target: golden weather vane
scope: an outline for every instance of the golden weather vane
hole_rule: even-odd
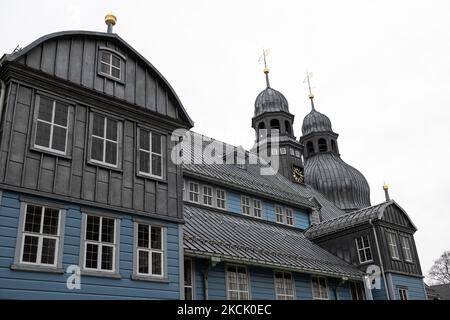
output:
[[[267,65],[267,56],[268,56],[270,52],[269,49],[263,49],[263,52],[259,59],[259,63],[263,63],[264,65],[264,71],[266,78],[266,83],[267,87],[270,87],[269,79],[268,75],[269,71],[269,69]]]

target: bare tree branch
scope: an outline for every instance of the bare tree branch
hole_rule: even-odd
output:
[[[440,257],[440,258],[434,261],[434,265],[431,268],[428,274],[428,278],[437,284],[445,284],[450,283],[450,249],[449,251],[445,251]]]

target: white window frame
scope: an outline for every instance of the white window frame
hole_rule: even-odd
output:
[[[188,192],[188,200],[189,202],[198,203],[200,202],[200,184],[196,182],[190,181],[188,183],[189,187]],[[195,188],[191,188],[196,185],[197,187],[197,191],[195,191]],[[194,200],[195,198],[196,195],[197,201]],[[192,194],[192,199],[191,197]]]
[[[262,218],[262,211],[263,207],[262,205],[262,201],[258,199],[252,199],[253,208],[252,206],[252,208],[253,216],[257,218]]]
[[[390,254],[392,259],[399,260],[400,260],[400,257],[397,242],[396,238],[396,234],[393,232],[388,231],[387,234],[388,245]]]
[[[287,147],[281,147],[280,150],[280,155],[285,155],[287,153],[286,148]]]
[[[360,264],[371,262],[373,261],[373,257],[370,244],[370,240],[368,235],[363,235],[363,236],[355,238],[355,242],[357,250],[358,257]],[[367,238],[368,245],[367,248],[364,244],[364,238]],[[369,250],[371,258],[369,259],[367,259],[367,250]],[[361,260],[360,252],[362,252],[364,256],[364,261]],[[360,239],[362,246],[363,247],[359,247],[358,240],[359,239]]]
[[[90,138],[89,149],[89,161],[94,164],[98,164],[114,168],[119,168],[120,164],[120,159],[119,154],[121,151],[121,130],[122,122],[117,119],[98,112],[94,111],[90,113],[90,119],[91,123],[90,130],[90,135],[89,140]],[[92,141],[94,137],[103,140],[103,152],[102,150],[103,161],[98,160],[92,158],[92,145],[93,145]],[[117,145],[116,160],[116,164],[112,164],[106,161],[106,142],[114,143]],[[94,114],[104,117],[104,122],[103,124],[104,128],[104,137],[99,137],[101,136],[94,135]],[[107,138],[107,123],[108,119],[116,121],[117,125],[117,141],[112,140]]]
[[[24,217],[22,225],[22,232],[21,245],[20,250],[19,263],[23,265],[28,265],[50,267],[56,267],[58,263],[59,252],[60,248],[59,243],[60,243],[61,225],[61,211],[60,209],[42,205],[40,204],[36,204],[26,203],[25,206]],[[34,206],[41,206],[41,213],[40,228],[39,232],[25,231],[27,208],[29,205]],[[56,235],[48,235],[43,233],[44,221],[45,208],[53,209],[58,211],[58,227]],[[38,247],[36,257],[36,262],[23,261],[24,248],[25,244],[25,237],[28,236],[38,238]],[[42,253],[43,241],[44,238],[55,240],[54,264],[41,263]]]
[[[274,280],[275,292],[276,300],[294,300],[295,298],[295,283],[293,275],[291,272],[279,271],[275,270],[274,273]],[[280,286],[279,285],[279,278],[277,278],[277,274],[281,274],[282,276],[282,283],[281,288],[283,292],[279,292],[278,290]],[[288,294],[287,291],[287,286],[289,280],[291,286],[292,292],[292,294]],[[287,279],[286,275],[290,275],[290,279]]]
[[[413,262],[413,261],[410,238],[409,237],[404,235],[400,235],[400,240],[404,257],[406,262]]]
[[[166,228],[160,225],[152,224],[144,222],[135,221],[136,238],[135,245],[135,252],[136,250],[135,259],[135,269],[134,271],[136,275],[141,277],[158,278],[165,278],[166,276]],[[148,227],[148,233],[149,239],[148,238],[149,248],[139,247],[138,244],[138,231],[139,225],[143,225]],[[139,252],[148,252],[149,262],[149,273],[143,273],[139,272]],[[151,236],[152,238],[151,229],[152,227],[156,228],[160,228],[161,240],[161,249],[151,248]],[[161,274],[157,274],[153,273],[152,258],[152,253],[157,253],[161,254]]]
[[[327,278],[319,276],[311,276],[311,282],[312,296],[314,300],[329,300],[329,291],[328,287]],[[315,278],[317,280],[319,295],[320,296],[315,296],[314,283]],[[323,289],[321,284],[320,281],[323,280],[325,284],[325,289]]]
[[[363,285],[359,282],[351,281],[350,284],[350,291],[352,299],[353,300],[365,300],[365,295]],[[356,296],[355,296],[353,292],[357,293],[356,294]],[[353,289],[355,290],[352,290]]]
[[[138,157],[137,161],[139,162],[139,169],[138,173],[141,175],[153,178],[164,179],[164,171],[165,167],[164,164],[165,156],[164,151],[163,134],[157,132],[153,132],[152,130],[141,127],[138,130],[138,138],[141,134],[141,130],[148,132],[149,136],[149,150],[143,149],[141,147],[140,137],[139,139],[138,150]],[[149,154],[149,172],[142,171],[140,164],[140,153],[143,152]],[[161,174],[159,175],[153,174],[153,155],[159,156],[161,159]],[[157,134],[160,135],[160,145],[161,153],[154,152],[152,148],[152,144],[153,134]]]
[[[119,219],[111,216],[107,216],[88,213],[83,213],[83,233],[82,237],[83,243],[82,268],[83,270],[88,271],[113,274],[118,272],[117,267],[118,261],[117,257],[118,241]],[[98,241],[94,240],[86,240],[87,226],[88,216],[100,217],[99,234]],[[114,239],[113,243],[107,242],[102,242],[102,227],[104,218],[114,220]],[[98,246],[97,257],[97,268],[90,268],[86,267],[87,249],[87,244],[92,244]],[[112,269],[102,269],[101,266],[103,259],[102,254],[102,250],[103,246],[109,247],[113,247],[112,254]]]
[[[35,123],[33,147],[37,149],[47,151],[58,154],[63,155],[67,155],[68,151],[68,141],[71,119],[71,105],[65,102],[59,100],[52,97],[47,96],[38,94],[36,97],[36,102],[35,109],[36,107],[35,118]],[[49,147],[42,146],[37,144],[36,142],[38,127],[38,122],[41,122],[50,125]],[[53,136],[54,127],[64,128],[66,131],[65,140],[64,151],[58,150],[52,148]],[[39,119],[40,102],[41,96],[47,99],[52,101],[52,117],[51,122],[41,119]],[[55,123],[55,116],[56,104],[57,102],[67,106],[67,120],[66,127]]]
[[[214,204],[214,188],[208,185],[202,185],[202,200],[203,205],[210,206],[211,208]],[[208,205],[208,199],[210,203]],[[209,190],[206,192],[204,191]]]
[[[300,151],[299,150],[295,150],[295,157],[300,158]]]
[[[224,189],[216,188],[215,192],[216,196],[216,207],[220,209],[226,209],[227,205],[227,197],[226,192]],[[223,192],[223,198],[219,196],[221,192],[222,194]],[[223,207],[218,205],[220,204],[218,203],[223,203]]]
[[[295,156],[295,148],[294,150],[291,146],[290,150],[290,154],[291,156]]]
[[[285,224],[290,226],[294,226],[295,225],[294,216],[293,210],[290,208],[284,208],[285,220]]]
[[[399,300],[409,300],[408,291],[408,289],[403,287],[398,287],[397,290],[398,290]]]
[[[107,76],[120,81],[122,77],[122,64],[123,66],[122,58],[118,55],[113,53],[106,50],[100,50],[99,59],[100,68],[99,69],[100,73]],[[112,65],[112,61],[114,55],[118,60],[119,58],[119,67]],[[103,61],[102,58],[102,54],[104,53],[109,54],[109,61],[107,62]],[[112,68],[117,69],[119,72],[120,76],[119,78],[114,76],[112,72]],[[102,63],[108,67],[109,71],[108,73],[103,72],[101,68]]]
[[[195,278],[194,265],[194,261],[192,258],[186,257],[184,259],[184,266],[186,266],[186,261],[189,261],[190,265],[190,275],[191,283],[187,285],[185,281],[184,282],[184,300],[187,300],[186,295],[186,288],[190,289],[191,293],[191,300],[195,300],[195,295],[194,291],[195,287]],[[186,280],[185,278],[184,276],[184,280]]]
[[[235,292],[239,295],[237,300],[249,300],[251,299],[250,290],[250,279],[248,270],[246,266],[236,265],[229,265],[229,264],[225,266],[226,268],[226,283],[227,299],[229,300],[231,299],[230,294],[231,292]],[[234,272],[238,275],[239,274],[237,271],[238,268],[242,268],[246,270],[245,271],[246,278],[245,278],[247,290],[231,289],[230,288],[230,274]],[[245,294],[243,293],[247,293],[247,299],[241,299],[241,294]],[[237,281],[238,288],[240,285],[239,278],[237,275]],[[229,268],[234,268],[235,271],[230,271]]]
[[[275,222],[282,224],[286,223],[285,222],[285,219],[283,209],[281,206],[275,205]],[[279,212],[278,210],[279,208]]]
[[[246,214],[244,215],[250,216],[251,214],[251,206],[250,197],[242,195],[241,198],[241,213]],[[247,211],[249,212],[246,212]]]

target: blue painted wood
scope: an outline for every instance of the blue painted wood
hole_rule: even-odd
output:
[[[373,300],[387,300],[387,297],[386,290],[383,278],[381,278],[380,281],[380,289],[372,289],[372,294]]]
[[[275,222],[275,211],[273,203],[265,202],[263,202],[264,212],[264,217],[265,217],[267,221]]]
[[[238,213],[238,214],[242,213],[241,210],[241,195],[238,193],[230,191],[227,191],[227,196],[228,210],[233,213]]]
[[[399,301],[399,293],[398,288],[406,288],[408,291],[408,300],[427,300],[426,292],[425,292],[422,278],[403,275],[391,273],[391,277],[394,290],[395,299]]]
[[[250,277],[251,298],[259,300],[275,300],[274,274],[272,269],[256,267],[252,267],[248,269]]]
[[[297,209],[294,209],[294,218],[295,226],[301,229],[305,230],[310,227],[310,222],[309,213],[305,211]]]
[[[127,215],[121,215],[120,239],[120,271],[121,279],[87,276],[81,276],[81,290],[69,290],[65,283],[70,274],[55,274],[51,273],[11,270],[10,267],[14,261],[16,238],[20,209],[19,193],[3,192],[0,210],[0,232],[0,251],[0,299],[178,299],[180,290],[179,279],[178,227],[176,223],[167,223],[167,244],[168,282],[164,283],[136,280],[131,279],[133,264],[133,222],[131,217]],[[64,242],[63,265],[64,269],[72,264],[79,265],[81,216],[80,207],[72,204],[67,204],[67,208]]]

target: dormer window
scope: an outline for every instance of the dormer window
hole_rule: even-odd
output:
[[[98,67],[98,71],[100,75],[104,76],[116,81],[123,82],[123,75],[125,59],[120,53],[114,51],[109,48],[104,47],[100,47],[99,50]]]

